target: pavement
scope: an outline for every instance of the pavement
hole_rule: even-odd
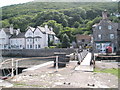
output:
[[[75,69],[78,65],[77,66],[77,61],[72,61],[64,68],[59,68],[57,72],[56,73],[56,69],[53,66],[53,64],[50,64],[46,66],[38,68],[38,69],[25,72],[16,76],[10,81],[15,84],[14,85],[12,88],[118,88],[118,78],[114,75],[107,73],[98,73],[82,71],[80,70],[76,71]],[[116,63],[113,63],[113,65],[116,65]]]
[[[0,87],[4,87],[8,88],[13,87],[13,84],[7,81],[3,80],[0,79]]]

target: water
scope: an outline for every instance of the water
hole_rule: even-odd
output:
[[[17,58],[18,57],[3,57],[3,61],[8,60],[10,61],[5,62],[1,67],[0,71],[2,72],[2,75],[0,75],[1,76],[5,76],[11,72],[12,64],[12,58],[13,58],[14,62],[14,70],[16,67],[16,60],[20,59],[19,60],[21,61],[18,61],[18,70],[19,72],[17,73],[22,73],[22,70],[27,68],[31,68],[30,67],[45,63],[49,61],[53,61],[55,59],[42,59],[44,58],[41,59],[37,57],[36,59],[36,57],[32,57],[20,58],[21,57]],[[15,73],[17,71],[14,71],[14,75]]]

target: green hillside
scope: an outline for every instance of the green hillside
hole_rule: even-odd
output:
[[[109,18],[114,22],[118,22],[118,21],[117,17],[112,13],[117,13],[118,11],[118,3],[108,2],[102,3],[88,2],[84,3],[78,2],[29,2],[29,3],[13,5],[9,6],[2,7],[2,19],[0,22],[1,24],[2,22],[2,27],[9,27],[11,23],[12,24],[14,25],[14,28],[19,28],[22,30],[20,31],[25,31],[26,27],[30,25],[30,26],[35,27],[39,25],[39,26],[43,26],[46,24],[53,27],[55,32],[60,39],[64,33],[65,34],[66,33],[69,37],[71,41],[74,40],[74,36],[77,34],[91,34],[91,27],[94,23],[98,23],[101,18],[101,15],[102,11],[106,9],[108,12]]]

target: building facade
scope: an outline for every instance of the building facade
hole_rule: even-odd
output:
[[[56,40],[58,40],[58,38],[56,38],[55,33],[54,33],[52,28],[48,28],[48,27],[46,24],[45,27],[41,27],[39,26],[36,28],[35,28],[28,26],[26,30],[26,32],[20,32],[20,30],[19,29],[15,30],[13,28],[12,32],[13,30],[12,34],[11,31],[10,33],[11,29],[4,30],[3,28],[0,32],[0,44],[1,48],[0,49],[39,49],[43,48],[48,47],[48,40],[50,41],[54,41],[56,44]],[[7,31],[7,34],[6,32]]]
[[[118,23],[114,23],[109,20],[107,16],[107,11],[106,10],[102,12],[102,20],[97,24],[93,25],[92,29],[93,27],[93,42],[94,52],[99,53],[105,53],[106,52],[106,48],[107,46],[111,46],[112,48],[112,52],[116,52],[116,51],[118,47],[117,36],[118,38],[117,31],[118,27]]]
[[[13,25],[11,25],[10,28],[2,28],[0,31],[0,49],[9,49],[10,47],[10,37],[14,35],[15,33],[16,35],[20,33],[20,29],[13,29]]]
[[[120,52],[120,37],[119,39],[120,35],[120,26],[119,26],[118,27],[117,33],[118,35],[118,50],[116,50]],[[118,24],[118,25],[120,25],[120,23]]]
[[[89,35],[82,35],[78,34],[77,36],[76,34],[76,39],[78,47],[86,48],[84,47],[91,45],[91,38],[93,38]]]

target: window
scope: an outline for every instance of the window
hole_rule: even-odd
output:
[[[85,42],[85,39],[82,39],[82,42]]]
[[[22,46],[23,45],[20,45],[20,49]]]
[[[40,48],[40,45],[38,45],[38,48]]]
[[[102,39],[102,37],[100,33],[98,36],[99,39]]]
[[[36,50],[37,49],[37,45],[35,45]]]
[[[32,39],[30,39],[30,42],[32,42]]]
[[[32,48],[32,45],[30,45],[30,48]]]
[[[102,27],[100,26],[97,28],[102,29]]]
[[[37,42],[37,37],[36,40]]]
[[[30,31],[28,34],[29,35],[31,35]]]
[[[29,49],[29,45],[27,45],[28,50]]]
[[[111,24],[110,26],[109,24],[108,29],[110,29],[111,31],[112,27]]]
[[[114,34],[110,34],[110,39],[114,39]]]

